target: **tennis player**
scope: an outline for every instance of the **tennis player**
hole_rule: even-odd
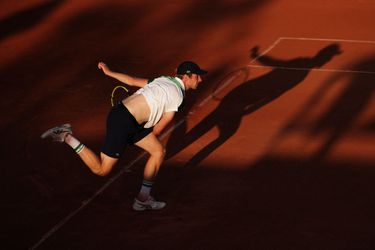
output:
[[[133,144],[147,151],[150,155],[144,169],[143,181],[138,195],[135,199],[132,208],[137,211],[152,210],[159,210],[166,206],[165,202],[157,201],[150,195],[151,189],[155,180],[160,167],[164,159],[165,153],[165,149],[157,137],[173,118],[184,98],[185,92],[190,89],[196,89],[202,80],[201,76],[207,73],[195,63],[190,61],[185,61],[179,65],[176,71],[176,76],[172,77],[161,77],[151,80],[131,76],[127,74],[112,71],[105,63],[101,62],[97,65],[106,75],[116,79],[130,86],[135,86],[140,88],[132,95],[113,107],[109,113],[107,119],[106,134],[103,146],[99,158],[95,153],[73,136],[72,128],[70,124],[65,124],[50,129],[41,135],[42,138],[50,137],[55,141],[64,142],[74,149],[79,156],[95,175],[106,176],[112,169],[123,153],[126,146]]]

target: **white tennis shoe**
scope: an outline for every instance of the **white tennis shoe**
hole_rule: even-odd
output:
[[[155,200],[153,197],[149,196],[149,197],[147,200],[143,202],[135,198],[135,200],[133,204],[133,209],[137,211],[154,210],[159,210],[165,207],[167,203],[159,201],[155,201]]]
[[[72,134],[71,124],[63,124],[63,125],[55,127],[52,128],[48,130],[41,135],[41,138],[45,138],[50,137],[54,140],[52,141],[62,142],[60,143],[64,142],[64,140],[67,134]]]

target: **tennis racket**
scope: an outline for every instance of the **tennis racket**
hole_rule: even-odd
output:
[[[114,87],[111,94],[111,103],[112,107],[121,101],[125,98],[129,96],[129,90],[125,87],[121,85]]]
[[[247,80],[249,74],[248,70],[249,69],[245,67],[233,71],[229,73],[226,75],[215,84],[211,92],[212,99],[215,100],[220,101],[232,90],[239,85],[243,83]]]

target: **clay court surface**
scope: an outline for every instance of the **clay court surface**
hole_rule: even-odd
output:
[[[72,1],[17,0],[0,2],[1,166],[1,220],[0,239],[1,249],[216,249],[369,250],[375,248],[375,42],[374,23],[375,3],[371,0],[300,1],[294,0],[260,0],[104,1]],[[115,70],[145,77],[173,74],[176,65],[183,60],[193,60],[209,71],[198,91],[188,93],[185,109],[179,113],[162,138],[167,148],[167,159],[160,172],[153,190],[153,196],[168,203],[163,211],[139,213],[132,211],[131,205],[140,187],[146,155],[136,148],[130,147],[109,177],[98,177],[91,173],[68,146],[40,139],[40,134],[50,127],[68,122],[72,124],[74,133],[82,142],[99,153],[105,131],[105,120],[110,107],[110,93],[118,83],[97,69],[98,61],[104,61]]]

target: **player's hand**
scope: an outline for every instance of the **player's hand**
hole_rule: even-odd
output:
[[[103,62],[99,62],[98,64],[98,68],[100,69],[106,74],[110,71],[107,65]]]

